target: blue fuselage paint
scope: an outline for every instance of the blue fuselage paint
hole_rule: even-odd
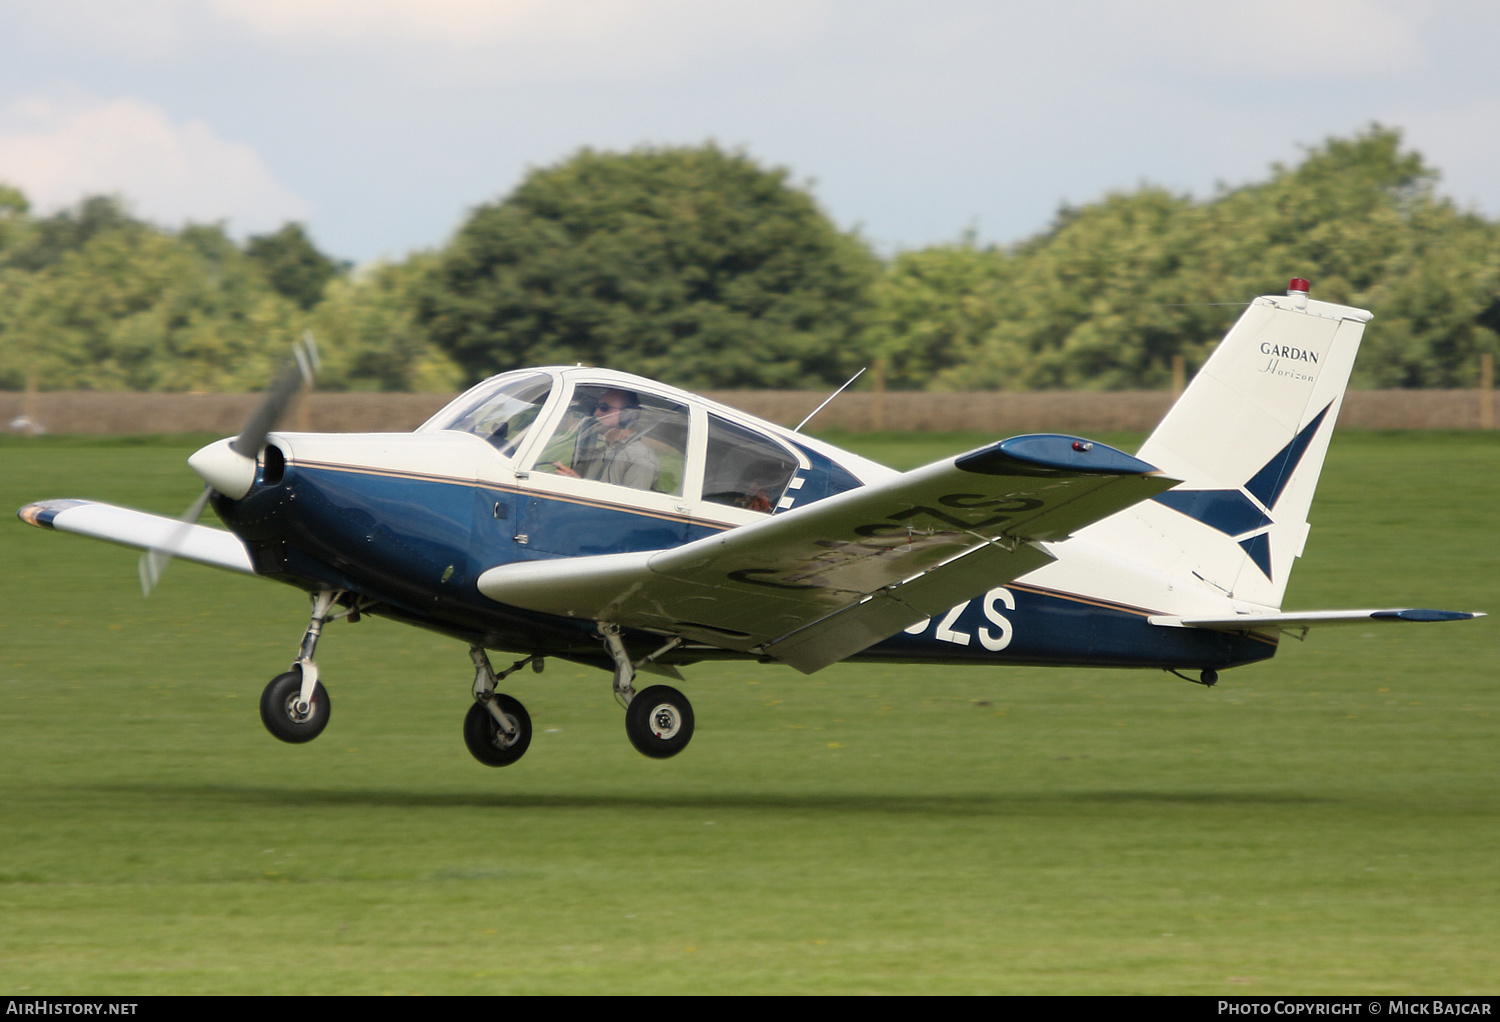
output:
[[[1019,583],[1010,583],[962,603],[866,650],[858,659],[906,661],[954,661],[1016,665],[1142,667],[1219,670],[1272,657],[1277,649],[1275,642],[1231,633],[1153,625],[1147,620],[1152,612]]]
[[[307,589],[337,588],[357,593],[379,605],[373,611],[493,648],[588,659],[599,654],[594,624],[507,607],[482,596],[475,584],[480,573],[512,561],[663,549],[722,531],[724,525],[512,487],[473,484],[462,480],[304,464],[289,466],[277,486],[258,485],[239,502],[216,496],[213,506],[227,525],[246,541],[258,572]],[[1127,607],[1011,582],[871,647],[853,659],[904,662],[948,662],[1220,669],[1271,657],[1276,644],[1249,636],[1148,624],[1152,609]],[[727,651],[686,648],[664,660],[675,662],[748,656]],[[653,648],[660,638],[643,635],[632,645]]]

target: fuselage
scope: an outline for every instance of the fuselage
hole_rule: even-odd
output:
[[[602,369],[540,370],[530,386],[545,393],[518,429],[486,431],[469,425],[464,396],[414,434],[273,434],[250,490],[239,500],[216,494],[212,504],[223,522],[245,542],[258,573],[311,591],[341,589],[367,609],[494,649],[600,663],[602,653],[595,624],[505,606],[481,594],[475,582],[485,570],[512,562],[665,549],[796,508],[894,473],[882,466],[686,393]],[[975,596],[957,593],[953,608],[865,650],[855,660],[1221,669],[1273,656],[1275,641],[1253,636],[1151,625],[1150,615],[1186,612],[1147,568],[1070,541],[1052,545],[1055,564]],[[576,398],[606,388],[625,388],[682,411],[677,439],[658,445],[665,492],[630,488],[548,472]],[[725,459],[757,443],[780,456],[789,473],[753,507],[722,497]],[[667,663],[748,656],[741,653],[689,642],[664,658]],[[741,448],[714,447],[714,429],[732,430]],[[662,638],[644,634],[626,639],[633,648],[654,649]]]

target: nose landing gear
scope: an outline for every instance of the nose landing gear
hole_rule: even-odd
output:
[[[324,624],[336,615],[330,613],[340,592],[325,589],[314,595],[311,618],[292,669],[272,679],[263,692],[260,704],[261,719],[271,734],[282,741],[297,744],[308,742],[319,736],[328,723],[331,707],[329,696],[318,680],[318,672],[314,654]]]

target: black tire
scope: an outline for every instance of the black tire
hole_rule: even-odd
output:
[[[302,680],[302,671],[298,668],[272,679],[264,689],[260,703],[261,718],[268,731],[281,741],[296,744],[308,742],[319,736],[327,725],[331,711],[331,703],[328,694],[320,682],[315,685],[310,712],[304,717],[299,718],[294,707],[299,698]]]
[[[466,746],[475,759],[488,766],[500,767],[512,764],[521,758],[528,749],[532,736],[532,724],[526,710],[516,699],[497,692],[495,698],[502,713],[515,723],[517,730],[516,736],[508,740],[485,704],[476,702],[469,708],[464,721],[464,738]]]
[[[651,686],[635,694],[626,710],[626,730],[632,745],[645,756],[660,759],[669,758],[679,753],[688,745],[694,731],[694,715],[690,703],[682,693],[668,686]]]

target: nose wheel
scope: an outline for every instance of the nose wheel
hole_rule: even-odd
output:
[[[328,695],[321,683],[315,684],[311,698],[304,701],[302,694],[303,673],[299,667],[274,678],[264,689],[260,703],[261,718],[268,731],[282,741],[295,744],[307,743],[320,735],[328,723],[331,707]]]

